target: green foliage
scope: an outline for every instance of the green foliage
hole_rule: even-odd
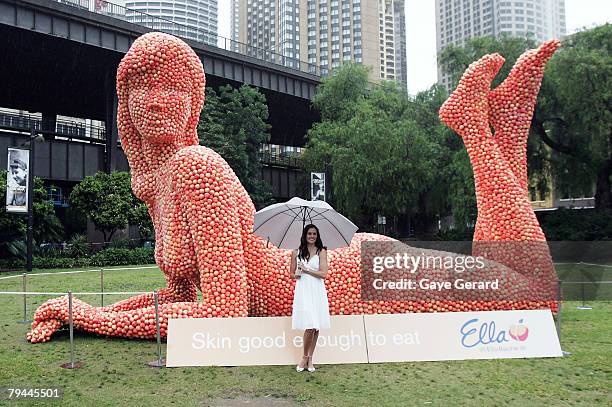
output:
[[[341,68],[334,70],[332,76],[324,78],[321,86],[319,87],[313,100],[313,104],[321,113],[321,117],[323,121],[332,121],[337,120],[346,121],[352,113],[352,109],[355,103],[365,100],[367,95],[368,79],[368,71],[366,67],[360,64],[343,64]]]
[[[53,203],[48,197],[48,193],[41,178],[35,177],[34,180],[34,226],[33,233],[34,241],[39,243],[46,242],[58,242],[62,240],[64,236],[64,229],[58,217],[56,216]]]
[[[429,207],[424,196],[437,189],[433,186],[440,172],[438,163],[443,157],[444,149],[442,145],[443,131],[438,122],[428,111],[427,103],[437,104],[439,95],[434,88],[429,95],[421,95],[421,100],[412,100],[393,83],[387,83],[368,91],[367,72],[363,66],[346,64],[336,71],[334,76],[325,80],[318,91],[313,104],[322,111],[322,122],[314,124],[309,131],[304,160],[307,171],[321,170],[326,162],[332,163],[333,171],[333,201],[335,208],[361,225],[370,225],[379,213],[388,217],[416,215],[421,210],[435,212],[438,208]]]
[[[70,256],[70,249],[64,252],[51,250],[40,256],[34,256],[33,261],[33,267],[38,269],[61,268],[90,267],[98,267],[128,265],[151,264],[155,263],[153,248],[137,248],[133,249],[121,248],[107,248],[92,255],[87,253],[81,257],[74,257]],[[25,268],[25,260],[14,258],[12,259],[0,259],[0,270]]]
[[[46,242],[57,242],[61,240],[63,236],[63,228],[60,221],[55,214],[53,204],[48,198],[42,179],[34,177],[34,224],[33,233],[34,241],[39,243]],[[0,212],[0,257],[5,258],[14,257],[25,258],[26,252],[26,241],[27,215],[8,213],[3,208]],[[3,206],[6,199],[6,170],[0,171],[0,201]]]
[[[68,247],[67,252],[70,258],[88,257],[91,253],[91,248],[89,244],[85,235],[81,234],[77,234],[72,236],[68,243]]]
[[[132,193],[130,175],[126,172],[114,172],[110,174],[99,172],[92,176],[87,176],[74,188],[70,196],[71,205],[87,214],[97,229],[103,233],[105,242],[110,241],[117,230],[127,227],[132,212],[140,203]]]
[[[154,228],[151,217],[150,217],[147,205],[141,202],[140,202],[130,211],[129,216],[129,224],[138,226],[139,233],[142,239],[153,239],[155,234]]]
[[[154,254],[154,249],[150,248],[137,248],[133,249],[121,248],[109,248],[96,253],[90,257],[90,266],[112,266],[119,265],[142,264],[148,264],[155,263]]]
[[[595,193],[596,207],[612,209],[611,179],[612,175],[612,102],[612,24],[605,25],[580,32],[566,38],[561,48],[549,64],[546,74],[547,83],[540,95],[540,104],[536,112],[536,118],[538,122],[537,132],[542,142],[552,149],[551,162],[555,183],[560,190],[575,196]]]
[[[206,103],[201,115],[198,130],[200,144],[213,149],[223,157],[234,171],[251,197],[256,207],[260,208],[273,202],[270,186],[261,180],[261,163],[259,159],[259,149],[262,143],[267,143],[270,139],[270,126],[267,122],[268,112],[265,96],[255,88],[245,85],[235,89],[228,85],[220,87],[218,94],[213,88],[206,88]]]
[[[611,93],[612,61],[612,25],[606,24],[568,36],[563,42],[562,46],[548,63],[538,98],[531,129],[533,136],[528,141],[528,164],[530,180],[536,184],[541,193],[546,193],[551,175],[558,190],[571,196],[590,196],[595,192],[596,208],[612,208],[612,131],[610,127],[612,99]],[[498,40],[490,36],[470,39],[465,47],[451,46],[445,48],[439,58],[443,71],[451,74],[455,85],[468,64],[488,53],[498,52],[507,60],[491,86],[496,87],[506,76],[520,54],[526,50],[538,46],[530,39],[504,37]]]
[[[548,240],[559,241],[581,241],[604,240],[612,240],[612,210],[580,210],[559,208],[558,210],[550,212],[538,213],[538,217],[543,230]]]
[[[115,248],[128,249],[130,244],[130,240],[127,238],[123,237],[121,238],[113,239],[110,243],[109,247],[111,248]]]

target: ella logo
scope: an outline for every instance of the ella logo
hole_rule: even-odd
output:
[[[523,319],[518,320],[520,324],[512,325],[508,331],[498,329],[494,321],[483,322],[479,322],[479,319],[475,318],[469,320],[463,324],[460,330],[462,347],[471,348],[479,345],[500,344],[510,341],[509,337],[516,341],[524,342],[527,338],[529,333],[527,326],[523,325]]]
[[[526,340],[529,334],[529,330],[527,326],[523,325],[523,319],[520,319],[518,324],[513,325],[510,327],[509,334],[512,339],[522,342]]]

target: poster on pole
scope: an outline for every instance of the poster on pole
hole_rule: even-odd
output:
[[[28,190],[29,156],[29,150],[24,149],[8,148],[6,195],[6,211],[12,213],[28,213]]]
[[[325,173],[319,173],[311,172],[311,200],[314,201],[319,200],[326,201],[325,190]]]

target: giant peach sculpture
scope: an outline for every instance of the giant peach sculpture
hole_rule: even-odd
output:
[[[166,337],[169,318],[206,317],[287,316],[291,314],[295,282],[289,276],[290,251],[267,246],[266,242],[252,233],[255,209],[248,194],[224,159],[211,149],[199,145],[196,129],[204,101],[205,76],[201,60],[187,44],[172,35],[154,32],[138,37],[120,63],[117,74],[118,110],[117,120],[122,144],[130,165],[133,193],[148,205],[156,233],[155,258],[169,285],[159,291],[161,335]],[[457,89],[441,109],[439,116],[463,137],[474,167],[479,214],[475,240],[546,242],[526,198],[526,178],[524,152],[526,133],[545,63],[558,43],[551,42],[521,58],[505,83],[491,93],[488,88],[502,61],[500,56],[486,56],[468,69]],[[492,297],[470,301],[431,300],[426,294],[418,301],[367,301],[361,298],[361,242],[395,240],[381,235],[357,233],[348,247],[330,251],[328,276],[326,281],[331,314],[359,314],[539,308],[554,307],[554,303],[525,300],[527,293],[539,288],[524,265],[498,253],[492,270],[515,283],[517,299]],[[144,294],[103,307],[94,307],[78,299],[73,299],[73,319],[76,329],[109,336],[154,339],[156,332],[153,294]],[[68,321],[68,297],[50,299],[38,308],[27,339],[31,342],[47,342],[56,330]],[[546,249],[540,253],[543,267],[552,265]],[[496,128],[495,139],[490,135],[489,122]],[[203,294],[198,302],[197,290]]]

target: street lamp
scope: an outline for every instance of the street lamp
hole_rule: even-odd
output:
[[[44,141],[44,136],[41,134],[37,134],[33,123],[32,121],[30,128],[30,136],[28,141],[21,144],[21,146],[28,146],[30,160],[28,176],[28,199],[27,197],[28,213],[27,237],[26,272],[32,272],[33,248],[33,227],[34,221],[33,206],[34,184],[34,161],[35,147],[36,143]]]

